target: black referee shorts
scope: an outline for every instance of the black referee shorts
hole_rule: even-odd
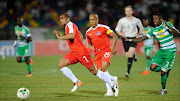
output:
[[[125,52],[128,52],[129,48],[129,47],[133,47],[136,48],[137,44],[137,42],[133,42],[125,41],[123,39],[123,44]],[[127,37],[128,39],[132,39],[136,37],[131,38]]]

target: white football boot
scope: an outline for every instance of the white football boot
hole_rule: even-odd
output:
[[[78,87],[79,88],[82,84],[82,82],[80,80],[78,83],[74,83],[74,86],[72,90],[70,91],[72,92],[76,91]]]

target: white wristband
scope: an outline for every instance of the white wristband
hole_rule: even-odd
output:
[[[17,42],[17,40],[15,40],[13,46],[16,46]]]

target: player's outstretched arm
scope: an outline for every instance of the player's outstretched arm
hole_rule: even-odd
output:
[[[66,40],[70,39],[74,39],[75,35],[74,33],[70,33],[64,36],[60,36],[59,32],[56,30],[54,30],[54,34],[55,34],[57,38]]]
[[[172,27],[167,24],[167,21],[164,20],[160,20],[165,23],[166,26],[172,30],[172,32],[178,35],[180,35],[180,33],[178,29]]]
[[[125,41],[136,42],[140,42],[145,40],[149,38],[146,36],[144,36],[142,37],[131,39],[125,39]]]

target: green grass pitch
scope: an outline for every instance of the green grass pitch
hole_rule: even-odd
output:
[[[16,95],[17,90],[22,87],[27,87],[30,91],[30,96],[28,101],[180,101],[180,55],[177,55],[176,59],[169,76],[167,80],[167,87],[168,93],[163,96],[158,95],[161,88],[160,77],[161,79],[160,72],[150,72],[150,75],[144,76],[140,74],[145,70],[146,60],[144,55],[138,55],[138,61],[133,63],[129,79],[124,76],[127,68],[126,67],[127,61],[124,56],[120,55],[112,56],[111,62],[111,66],[109,68],[109,74],[118,76],[119,88],[119,95],[117,98],[113,97],[104,97],[106,90],[105,83],[97,77],[91,74],[84,66],[79,63],[74,65],[68,66],[73,72],[77,78],[83,82],[83,85],[76,91],[72,93],[70,92],[73,87],[73,82],[63,75],[61,71],[57,67],[58,63],[63,56],[33,56],[34,66],[33,64],[32,69],[33,77],[26,77],[27,70],[25,63],[17,63],[15,57],[8,57],[4,60],[0,59],[0,101],[19,101]]]

